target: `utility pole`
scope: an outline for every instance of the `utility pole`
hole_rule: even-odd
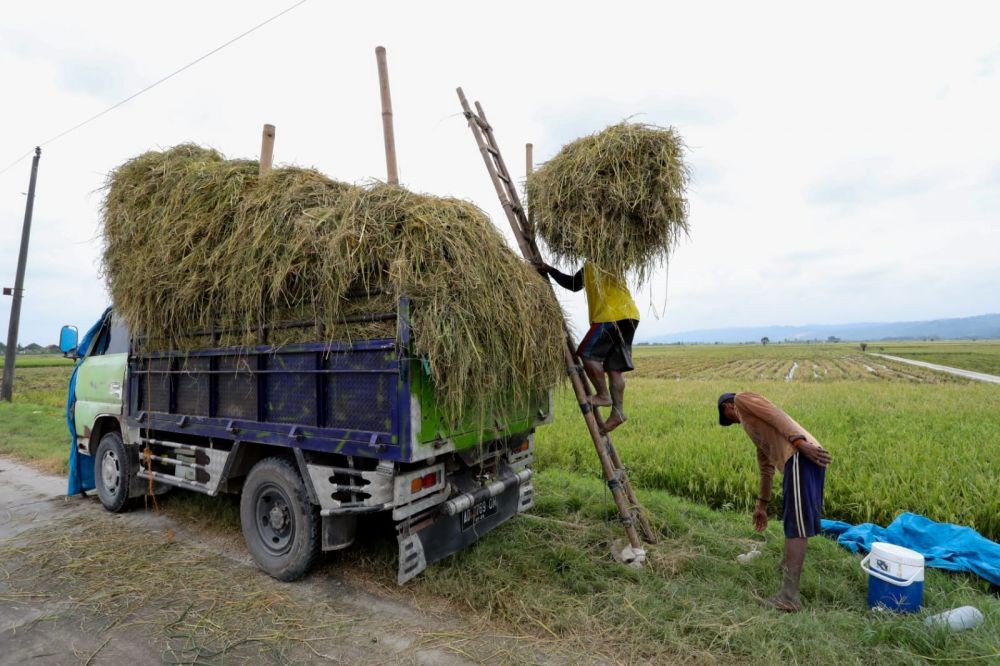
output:
[[[38,166],[41,152],[40,147],[36,147],[32,165],[20,246],[11,310],[3,376],[2,389],[0,393],[0,399],[12,402],[14,372],[16,358],[19,321],[28,247],[29,241]]]

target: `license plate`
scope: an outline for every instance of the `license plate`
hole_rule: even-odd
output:
[[[473,527],[484,519],[497,513],[499,503],[497,497],[490,497],[479,502],[468,509],[464,510],[461,515],[461,529],[465,530]]]

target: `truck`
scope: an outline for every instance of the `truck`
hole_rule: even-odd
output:
[[[111,307],[81,343],[76,327],[64,326],[60,334],[60,350],[78,361],[70,399],[77,453],[93,458],[96,492],[107,511],[126,512],[142,495],[178,488],[205,494],[235,493],[240,495],[240,521],[247,548],[259,567],[274,578],[289,582],[305,574],[321,551],[335,551],[352,545],[360,521],[391,519],[395,527],[399,551],[397,581],[401,585],[435,562],[476,542],[480,537],[533,505],[532,464],[535,429],[553,419],[550,388],[534,390],[528,404],[469,416],[456,425],[447,419],[436,398],[427,360],[413,351],[408,298],[400,297],[392,312],[366,314],[364,319],[394,323],[394,337],[334,342],[268,344],[269,332],[280,327],[315,327],[315,321],[288,322],[254,329],[254,345],[219,346],[226,330],[199,331],[205,342],[191,348],[157,351],[130,332],[126,321]]]

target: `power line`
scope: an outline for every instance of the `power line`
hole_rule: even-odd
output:
[[[170,79],[268,24],[303,4],[309,0],[300,0],[294,4],[247,30],[144,88],[109,107],[56,135],[38,144],[39,147],[45,146],[79,129]],[[34,147],[0,170],[1,175],[34,153]]]

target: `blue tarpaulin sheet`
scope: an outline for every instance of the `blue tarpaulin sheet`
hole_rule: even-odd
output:
[[[1000,587],[1000,544],[986,538],[971,528],[947,523],[939,523],[917,514],[903,512],[886,529],[870,522],[854,526],[840,521],[822,520],[823,533],[836,536],[839,544],[854,552],[869,551],[874,542],[885,542],[914,550],[924,556],[926,566],[948,570],[971,572]]]
[[[73,408],[76,401],[76,380],[79,367],[84,360],[82,356],[77,361],[70,378],[67,395],[66,412],[67,425],[71,436],[71,442],[69,458],[69,473],[67,495],[71,496],[95,488],[94,469],[94,462],[92,457],[78,452],[76,444],[76,428]],[[88,330],[79,343],[77,349],[79,354],[85,354],[89,347],[93,337],[99,332],[104,321],[111,311],[109,306],[94,325]]]

